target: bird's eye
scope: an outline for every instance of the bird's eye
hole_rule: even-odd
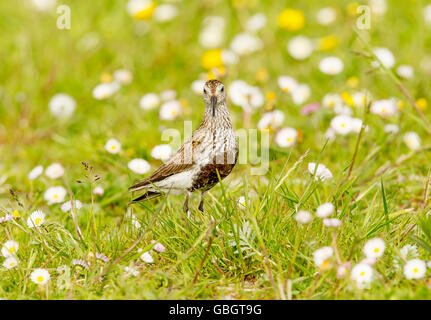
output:
[[[221,90],[222,93],[224,91],[224,87],[222,87]]]
[[[205,95],[207,92],[205,88],[204,91]]]

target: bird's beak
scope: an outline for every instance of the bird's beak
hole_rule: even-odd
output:
[[[211,96],[212,113],[213,116],[215,116],[215,110],[217,102],[217,97],[215,96]]]

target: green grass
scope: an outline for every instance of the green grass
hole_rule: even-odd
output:
[[[238,8],[230,1],[180,1],[178,18],[165,24],[147,22],[148,33],[141,35],[135,31],[143,27],[127,14],[125,1],[63,1],[71,7],[72,30],[58,30],[55,25],[58,15],[31,10],[21,1],[0,3],[0,85],[0,209],[4,214],[19,210],[21,217],[0,225],[1,244],[12,238],[19,243],[17,269],[0,268],[0,296],[9,299],[409,299],[429,299],[428,279],[407,280],[394,262],[404,244],[418,245],[419,259],[430,260],[430,221],[426,218],[430,205],[426,194],[429,177],[431,141],[427,125],[385,71],[371,71],[370,62],[350,50],[368,52],[353,29],[356,18],[347,14],[348,1],[250,2],[248,6]],[[259,86],[264,94],[272,91],[276,95],[275,106],[287,115],[283,126],[290,126],[302,131],[301,140],[293,147],[284,150],[271,141],[269,172],[263,177],[250,175],[250,164],[238,164],[230,176],[208,193],[205,214],[197,210],[198,196],[191,197],[192,220],[187,223],[182,209],[184,197],[170,196],[132,206],[127,188],[142,177],[129,170],[127,164],[132,158],[145,158],[155,170],[161,163],[150,156],[151,148],[161,143],[159,126],[183,130],[183,121],[192,120],[195,129],[203,116],[203,101],[189,87],[204,71],[199,62],[205,50],[198,41],[202,19],[209,15],[221,15],[227,20],[224,48],[242,30],[247,18],[257,12],[265,12],[269,23],[258,35],[264,42],[264,49],[241,59],[238,65],[228,68],[228,75],[221,80],[227,85],[238,78]],[[398,64],[411,64],[415,70],[414,79],[402,83],[414,99],[423,98],[430,102],[430,75],[421,62],[431,48],[431,34],[422,21],[422,9],[427,1],[389,1],[386,16],[373,18],[367,42],[370,47],[388,47],[394,54]],[[320,101],[327,92],[353,92],[366,87],[375,99],[393,97],[405,101],[405,106],[398,115],[385,119],[366,112],[365,108],[354,108],[354,116],[365,120],[369,127],[357,144],[358,134],[350,134],[328,142],[324,135],[334,113],[325,107],[310,116],[301,116],[299,109],[277,85],[277,77],[284,74],[292,76],[311,87],[312,95],[308,102]],[[358,289],[349,276],[337,280],[335,268],[320,272],[313,263],[313,252],[320,247],[337,245],[341,261],[355,265],[365,257],[362,250],[366,240],[380,236],[386,243],[385,255],[378,259],[374,268],[378,276],[369,289]],[[188,101],[181,116],[174,121],[159,121],[158,110],[146,111],[139,108],[139,99],[145,93],[162,91],[175,88],[179,98]],[[304,62],[294,61],[286,51],[287,39],[302,33],[313,39],[335,34],[341,43],[331,52],[316,52]],[[133,71],[134,81],[106,100],[94,100],[91,90],[99,83],[102,73],[111,73],[121,67]],[[294,218],[296,208],[313,212],[320,204],[330,201],[336,206],[335,214],[344,224],[335,231],[324,227],[319,217],[303,227]],[[61,212],[59,204],[47,205],[43,195],[47,187],[63,185],[74,198],[83,202],[75,224],[70,213]],[[60,91],[72,95],[78,104],[73,117],[64,121],[53,118],[48,109],[49,98]],[[306,27],[299,31],[291,32],[277,28],[276,17],[286,6],[301,9],[306,16]],[[32,182],[27,179],[28,172],[37,165],[47,166],[59,161],[67,171],[61,179],[53,180],[43,175]],[[341,57],[345,67],[341,74],[331,77],[322,74],[317,67],[321,58],[329,55]],[[326,27],[318,26],[314,17],[319,8],[335,3],[339,14],[336,24]],[[335,177],[325,182],[315,181],[307,168],[308,163],[317,161],[326,165]],[[27,228],[26,219],[37,208],[46,212],[46,223],[38,230]],[[47,286],[39,287],[30,280],[30,273],[36,268],[48,269],[52,278]],[[416,131],[422,139],[422,148],[415,152],[408,150],[402,138],[406,131]],[[112,136],[122,142],[122,152],[116,155],[107,153],[103,145]],[[243,128],[241,107],[230,104],[235,129]],[[82,49],[82,38],[90,34],[100,39],[97,46],[88,50]],[[389,135],[382,129],[387,122],[400,125],[399,134]],[[142,225],[137,230],[125,216],[129,209]],[[149,265],[138,258],[149,249],[155,261]],[[262,68],[267,69],[269,80],[259,82],[255,73]],[[152,239],[167,247],[163,254],[152,250]],[[253,113],[251,127],[255,127],[266,106]],[[73,259],[87,259],[89,269],[71,264]],[[354,89],[348,86],[347,79],[353,76],[359,78],[359,86]],[[92,188],[99,185],[105,189],[104,196],[92,196]],[[134,267],[140,272],[137,277],[124,273],[124,267]],[[109,263],[93,257],[95,251],[110,258]],[[238,204],[241,195],[251,202],[243,209]],[[94,167],[91,172],[82,165],[84,160]],[[76,233],[77,224],[82,231],[82,238]],[[422,112],[430,119],[429,108]]]

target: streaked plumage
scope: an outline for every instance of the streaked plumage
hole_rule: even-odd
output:
[[[204,87],[204,96],[205,108],[204,119],[192,135],[168,161],[161,166],[150,176],[129,188],[132,191],[143,191],[144,193],[133,201],[136,202],[154,198],[164,194],[179,194],[186,193],[186,200],[184,208],[188,213],[188,200],[190,193],[199,190],[202,194],[199,210],[203,211],[203,204],[205,193],[219,182],[218,174],[221,180],[229,175],[236,163],[238,156],[238,146],[234,130],[231,123],[228,109],[226,105],[226,98],[224,86],[219,80],[208,80]]]

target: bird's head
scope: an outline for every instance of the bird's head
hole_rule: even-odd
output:
[[[204,87],[203,92],[204,101],[206,105],[211,107],[211,110],[212,116],[215,116],[215,113],[218,106],[222,104],[224,105],[226,100],[226,98],[225,87],[223,83],[218,80],[210,80],[205,83]]]

